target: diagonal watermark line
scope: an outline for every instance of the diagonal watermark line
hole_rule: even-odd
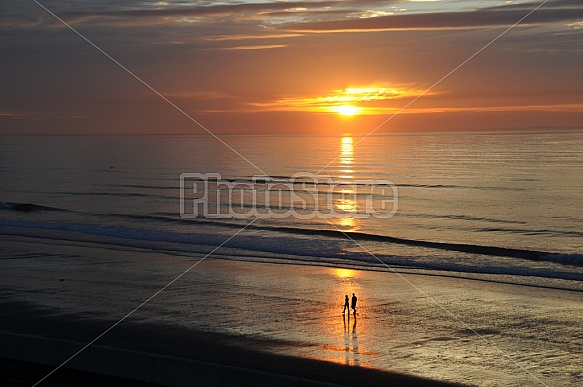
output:
[[[192,265],[156,292],[111,326],[67,359],[45,376],[33,385],[33,387],[37,386],[46,379],[61,368],[78,355],[92,345],[98,340],[109,332],[157,296],[198,265],[204,260],[210,256],[256,221],[257,219],[255,218],[244,226],[214,249]]]
[[[383,261],[357,241],[354,239],[347,233],[340,229],[334,224],[327,219],[326,219],[328,223],[341,233],[348,239],[354,243],[365,252],[374,258],[391,271],[416,290],[439,308],[458,322],[465,328],[472,332],[489,346],[498,352],[543,385],[548,387],[549,386],[515,360],[466,323],[459,317],[442,305],[429,294],[421,289],[406,278],[405,276],[398,272],[392,267]]]
[[[436,87],[462,67],[472,60],[482,52],[505,35],[511,30],[518,25],[536,11],[546,4],[550,0],[545,0],[513,24],[507,28],[494,38],[446,74],[420,94],[396,112],[387,118],[364,136],[357,141],[353,146],[357,146],[362,141],[374,133],[388,122],[401,113],[414,103]],[[319,174],[337,160],[341,156],[337,156],[325,166],[316,173]]]
[[[264,175],[268,176],[264,171],[236,150],[190,115],[146,82],[98,46],[50,10],[38,1],[37,0],[33,0],[36,4],[42,8],[53,17],[72,31],[117,65],[150,90],[178,111],[187,118],[205,131],[224,145],[252,166]]]

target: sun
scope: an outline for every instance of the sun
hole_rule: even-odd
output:
[[[338,106],[334,108],[334,111],[342,115],[347,116],[352,116],[356,114],[360,111],[360,108],[354,106],[348,105],[341,105],[343,106]]]

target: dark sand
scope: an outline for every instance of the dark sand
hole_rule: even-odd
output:
[[[70,369],[62,368],[39,386],[68,387],[78,386],[89,387],[99,387],[103,386],[112,387],[158,387],[158,384],[149,383],[111,376],[95,374]],[[56,367],[9,359],[0,358],[0,387],[25,387],[32,386],[52,371]]]
[[[238,336],[199,331],[177,327],[150,325],[130,321],[120,325],[98,341],[99,345],[196,360],[304,378],[310,380],[349,385],[378,386],[396,385],[403,386],[451,386],[455,384],[426,379],[415,376],[301,358],[266,353],[262,349],[274,344],[271,340],[247,338]],[[63,314],[56,310],[36,307],[26,302],[17,302],[2,299],[0,303],[0,331],[6,332],[21,333],[81,342],[85,342],[95,337],[116,322],[70,314]],[[112,377],[98,376],[83,372],[67,370],[59,371],[48,378],[43,385],[74,385],[89,383],[93,385],[141,385],[141,383]],[[0,359],[0,385],[17,380],[38,381],[52,370],[51,367]]]

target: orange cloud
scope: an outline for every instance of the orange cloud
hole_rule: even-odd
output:
[[[253,103],[249,105],[258,107],[262,110],[275,111],[292,111],[337,113],[341,110],[346,110],[346,107],[353,107],[355,114],[362,115],[368,115],[385,114],[397,111],[396,107],[381,105],[381,103],[391,100],[400,100],[414,98],[423,94],[424,90],[401,87],[392,87],[376,85],[370,86],[350,87],[343,89],[333,90],[326,95],[307,97],[288,97],[264,103]]]
[[[417,108],[412,108],[404,110],[402,113],[416,114],[425,113],[447,113],[470,112],[541,112],[583,112],[583,104],[548,104],[544,105],[524,105],[502,106],[468,107],[439,107]]]
[[[267,49],[282,48],[287,46],[285,45],[250,45],[246,46],[242,46],[230,47],[224,49],[231,50],[260,50]]]
[[[294,33],[283,33],[281,34],[277,34],[255,35],[227,35],[209,36],[204,38],[204,40],[213,41],[232,41],[244,40],[267,39],[272,39],[289,38],[300,37],[304,34]]]

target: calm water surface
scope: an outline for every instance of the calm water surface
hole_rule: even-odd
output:
[[[344,259],[346,263],[379,264],[379,259],[388,264],[455,271],[515,274],[580,280],[583,254],[583,132],[567,133],[390,135],[362,138],[347,136],[332,137],[230,136],[222,137],[228,147],[211,137],[189,136],[2,137],[0,141],[0,220],[8,227],[65,229],[119,236],[136,240],[170,240],[186,244],[220,245],[217,235],[231,235],[251,219],[181,219],[180,214],[180,174],[185,173],[219,173],[223,179],[250,185],[256,175],[268,175],[284,185],[297,173],[327,175],[336,183],[352,187],[358,181],[390,181],[396,192],[395,216],[359,218],[366,211],[363,196],[335,195],[329,203],[341,216],[332,219],[312,218],[258,219],[241,237],[232,240],[237,248],[302,256],[315,262],[325,258]],[[355,232],[365,239],[357,246],[338,231]],[[539,252],[536,261],[515,257],[531,250]],[[475,248],[483,246],[500,248],[502,253],[491,254]],[[16,211],[15,203],[34,204],[30,211]],[[394,243],[379,237],[405,238],[405,243]],[[311,185],[312,194],[326,189],[325,185]],[[311,233],[310,230],[329,230],[333,234]],[[464,248],[445,249],[441,242]],[[257,185],[244,195],[262,190]],[[430,242],[422,246],[415,245],[417,241]]]

